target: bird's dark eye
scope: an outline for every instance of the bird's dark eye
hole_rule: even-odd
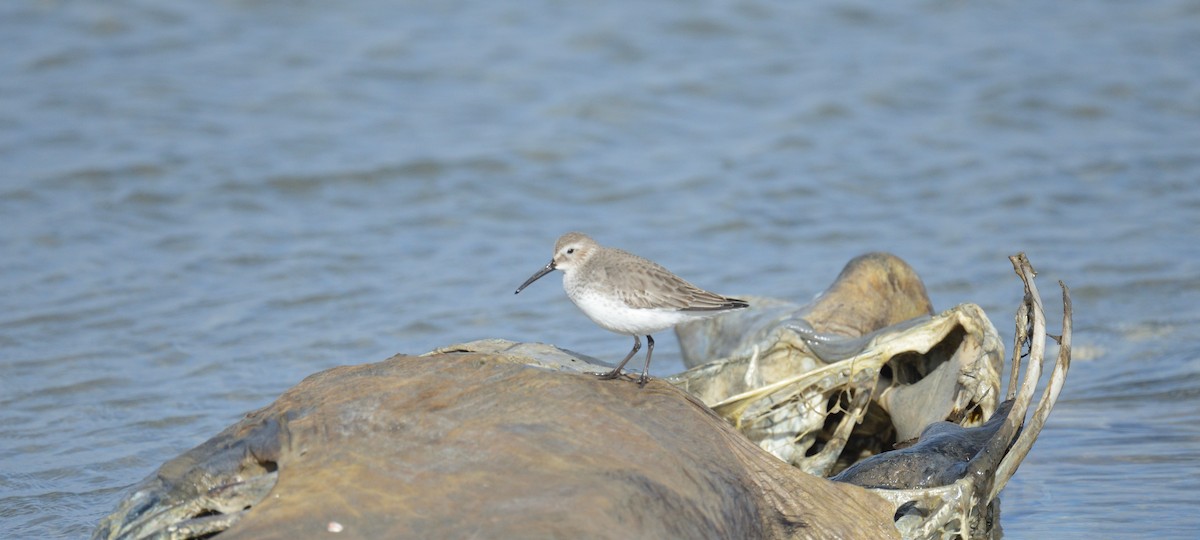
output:
[[[570,248],[565,252],[568,254],[572,254],[576,251],[575,250],[574,248]]]

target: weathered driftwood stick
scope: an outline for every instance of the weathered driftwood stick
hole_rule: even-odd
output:
[[[1025,375],[1015,399],[1011,412],[993,440],[998,444],[1007,445],[1016,438],[1024,423],[1024,419],[1040,378],[1044,357],[1045,323],[1040,294],[1034,282],[1035,273],[1024,252],[1009,257],[1015,271],[1024,283],[1024,299],[1022,309],[1018,311],[1018,326],[1016,332],[1019,336],[1024,331],[1020,324],[1022,310],[1028,313],[1031,328],[1028,336],[1029,350],[1029,358],[1025,370]],[[1004,452],[994,452],[985,454],[983,459],[972,460],[967,470],[967,476],[973,478],[973,486],[976,497],[989,502],[984,496],[992,492],[992,487],[997,483],[995,473],[1004,456]],[[1019,341],[1015,347],[1013,358],[1020,358],[1019,351],[1022,345]]]
[[[1029,318],[1029,308],[1028,295],[1026,295],[1018,309],[1015,317],[1016,323],[1016,328],[1012,351],[1012,358],[1010,376],[1008,387],[1005,399],[1014,399],[1020,378],[1019,377],[1022,355],[1025,342],[1028,338]]]
[[[1020,464],[1028,453],[1039,434],[1057,399],[1064,383],[1070,364],[1073,309],[1068,287],[1060,279],[1059,284],[1062,291],[1064,311],[1059,344],[1059,351],[1054,369],[1044,391],[1041,399],[1027,426],[1001,463],[994,476],[994,482],[988,499],[996,497],[1015,473]]]

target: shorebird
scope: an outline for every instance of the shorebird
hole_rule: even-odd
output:
[[[709,317],[749,306],[745,301],[716,294],[699,288],[672,273],[657,263],[619,249],[602,246],[583,233],[571,232],[561,236],[556,243],[552,260],[517,288],[514,294],[518,294],[536,280],[557,269],[563,271],[563,287],[571,301],[600,327],[619,334],[633,336],[634,347],[613,370],[601,375],[601,379],[617,379],[626,363],[642,348],[639,336],[645,336],[648,347],[645,364],[637,383],[643,387],[648,379],[647,372],[654,346],[653,334],[687,321]]]

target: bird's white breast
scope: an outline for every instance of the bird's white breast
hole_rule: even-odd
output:
[[[564,289],[572,301],[596,324],[610,331],[627,335],[649,335],[673,327],[687,320],[694,318],[691,313],[675,310],[631,308],[614,294],[606,294],[602,287],[573,282],[570,274],[564,274]]]

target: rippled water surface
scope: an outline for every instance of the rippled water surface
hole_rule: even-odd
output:
[[[652,258],[707,289],[805,300],[829,283],[849,258],[870,250],[889,250],[907,259],[925,279],[937,309],[978,302],[1008,340],[1021,289],[1005,256],[1027,250],[1051,299],[1057,278],[1072,285],[1076,308],[1075,363],[1058,409],[1004,496],[1002,524],[1009,538],[1194,537],[1200,525],[1200,162],[1200,5],[1196,1],[975,3],[943,1],[898,4],[823,2],[312,2],[234,1],[180,3],[122,0],[102,2],[14,1],[0,4],[0,431],[0,537],[84,537],[129,486],[315,371],[486,337],[548,342],[615,361],[629,343],[590,324],[550,279],[514,297],[513,288],[548,260],[554,238],[572,228]],[[681,370],[676,343],[663,338],[655,356],[659,375]]]

